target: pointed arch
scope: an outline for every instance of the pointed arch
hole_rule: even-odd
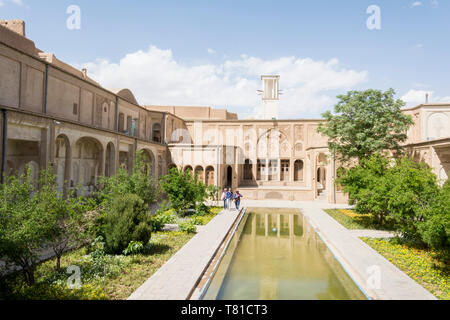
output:
[[[71,182],[71,173],[72,151],[72,147],[69,139],[66,134],[61,134],[56,137],[55,142],[56,147],[55,150],[54,167],[56,168],[57,182],[57,186],[60,191],[66,196]]]

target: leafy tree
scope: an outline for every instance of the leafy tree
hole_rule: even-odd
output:
[[[193,181],[192,183],[195,190],[196,197],[195,200],[194,208],[195,208],[199,205],[203,205],[203,203],[206,199],[208,195],[207,192],[207,188],[205,184],[201,181],[199,180],[197,176],[195,176]]]
[[[88,232],[93,224],[95,219],[99,214],[95,211],[89,211],[85,200],[81,198],[74,198],[64,199],[61,194],[54,198],[50,196],[48,202],[42,204],[44,207],[43,213],[49,215],[51,231],[51,237],[47,244],[52,248],[56,258],[56,269],[60,269],[62,256],[68,249],[78,247],[82,245],[87,244],[92,240],[92,233]],[[52,192],[52,189],[46,192]]]
[[[318,132],[328,137],[328,146],[330,151],[335,154],[338,159],[344,162],[352,158],[358,158],[359,160],[370,157],[372,154],[390,150],[397,152],[401,151],[401,143],[407,139],[407,130],[413,122],[411,117],[401,112],[401,108],[406,104],[403,101],[394,99],[395,92],[392,88],[384,92],[372,89],[364,91],[350,91],[345,95],[338,95],[339,102],[334,106],[334,114],[328,111],[322,114],[326,122],[320,124],[318,128]]]
[[[103,205],[106,206],[114,200],[119,195],[130,194],[134,194],[138,196],[142,199],[147,207],[156,202],[159,195],[159,188],[156,179],[149,174],[148,167],[144,160],[144,156],[142,151],[137,151],[135,161],[131,175],[124,168],[119,168],[114,176],[108,177],[102,177],[100,180],[101,190],[96,194]]]
[[[70,247],[81,244],[86,238],[86,232],[92,220],[85,212],[87,207],[82,202],[81,198],[65,199],[62,193],[57,190],[56,175],[50,170],[42,170],[37,184],[32,180],[30,168],[26,167],[25,172],[21,175],[8,177],[7,182],[0,187],[0,218],[1,222],[0,231],[0,255],[5,257],[9,265],[21,266],[26,282],[31,286],[34,282],[34,269],[39,260],[39,255],[44,247],[50,247],[54,251],[59,269],[62,254]]]
[[[42,171],[39,182],[40,186],[40,190],[36,194],[37,199],[36,206],[37,204],[36,211],[45,216],[51,233],[47,244],[49,244],[53,250],[56,256],[56,265],[57,269],[60,269],[60,261],[62,255],[68,247],[72,234],[69,230],[71,229],[73,223],[69,223],[69,218],[71,215],[68,203],[64,198],[62,193],[58,192],[56,185],[56,176],[49,171]]]
[[[169,169],[169,174],[163,177],[161,181],[161,188],[167,195],[171,205],[178,213],[183,213],[188,209],[195,209],[198,202],[201,203],[206,199],[206,186],[200,181],[199,181],[197,176],[192,174],[190,170],[184,172],[176,168]]]
[[[105,219],[104,231],[106,238],[106,243],[105,248],[108,253],[122,253],[128,246],[131,241],[139,241],[145,246],[148,242],[150,240],[152,228],[151,215],[145,202],[137,194],[125,194],[123,195],[117,195],[116,197],[111,203],[106,212]]]
[[[29,285],[33,285],[35,281],[34,274],[36,265],[39,261],[39,253],[43,246],[51,237],[51,225],[48,214],[42,214],[47,205],[41,203],[42,199],[31,176],[31,169],[27,166],[23,174],[16,176],[7,177],[6,182],[0,186],[0,257],[5,260],[7,268],[15,266],[21,267],[25,282]],[[45,183],[43,187],[49,187]]]

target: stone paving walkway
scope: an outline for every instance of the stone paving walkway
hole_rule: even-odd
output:
[[[198,233],[181,249],[128,298],[128,300],[184,300],[188,298],[201,276],[208,266],[212,258],[229,231],[239,214],[236,209],[231,211],[223,211],[216,216],[205,226],[198,229]]]

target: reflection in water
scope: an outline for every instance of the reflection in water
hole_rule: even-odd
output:
[[[291,300],[318,299],[322,300],[339,299],[366,299],[362,293],[336,260],[328,249],[309,225],[298,210],[292,209],[261,209],[249,209],[249,213],[241,234],[236,234],[239,240],[235,249],[230,246],[206,294],[204,299],[240,299],[244,300],[253,299],[287,299]]]

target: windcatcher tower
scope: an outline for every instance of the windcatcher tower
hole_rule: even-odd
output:
[[[279,90],[279,82],[280,76],[276,75],[264,75],[261,77],[263,86],[262,95],[263,119],[266,120],[274,120],[278,119]]]

